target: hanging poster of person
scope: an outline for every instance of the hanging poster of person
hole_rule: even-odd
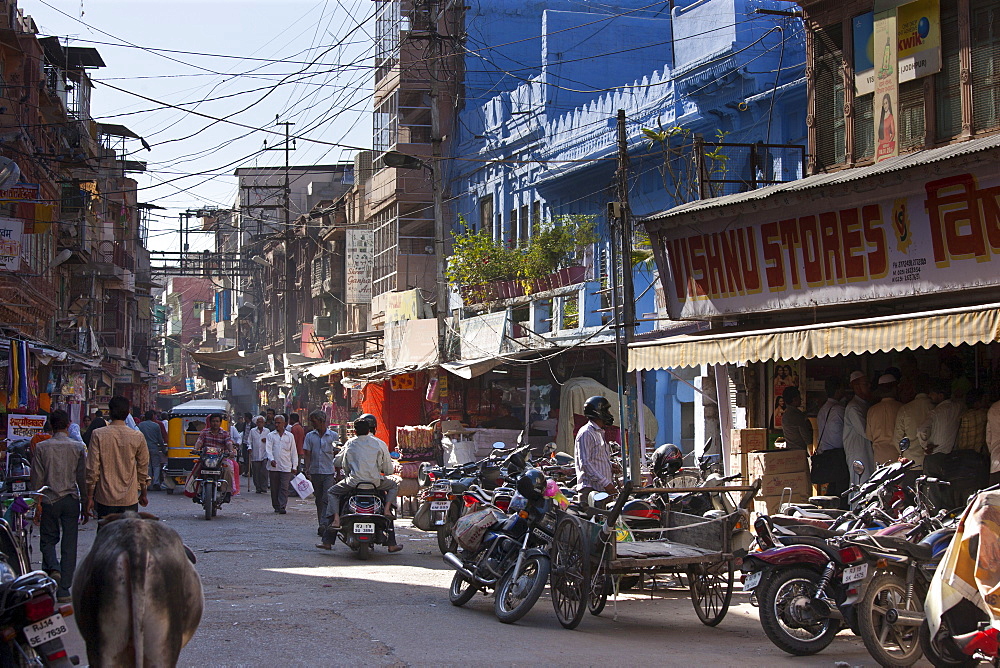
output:
[[[782,415],[785,409],[784,400],[782,396],[786,387],[800,387],[801,362],[795,361],[776,360],[769,363],[768,387],[769,395],[769,418],[768,422],[770,428],[778,430],[782,429]]]
[[[888,11],[876,13],[874,17],[874,44],[876,49],[874,102],[876,107],[874,115],[876,143],[875,163],[898,155],[897,129],[894,111],[898,108],[898,74],[897,51],[896,11],[894,7]]]

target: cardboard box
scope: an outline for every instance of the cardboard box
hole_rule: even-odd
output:
[[[731,448],[732,452],[739,452],[746,453],[766,450],[768,446],[767,439],[767,430],[760,428],[755,428],[751,429],[733,429],[731,432]]]
[[[811,495],[811,484],[809,478],[809,474],[804,472],[790,473],[768,474],[761,477],[761,489],[759,493],[762,496],[780,496],[786,488],[790,488],[792,492],[793,496],[801,496],[807,498]]]
[[[754,498],[753,507],[755,513],[771,515],[778,514],[782,500],[781,494],[772,496],[758,496]],[[793,493],[790,501],[786,493],[784,502],[801,502],[803,503],[808,501],[808,497],[799,495]]]
[[[775,451],[755,452],[749,453],[749,462],[750,476],[754,478],[775,474],[808,472],[808,458],[805,450],[773,450]]]

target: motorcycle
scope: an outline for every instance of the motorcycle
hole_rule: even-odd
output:
[[[338,538],[361,560],[366,560],[370,557],[373,547],[377,545],[390,546],[396,544],[393,520],[385,515],[386,492],[378,490],[373,483],[361,482],[341,498],[340,517],[340,529],[327,529],[328,535],[324,540],[332,542]]]
[[[6,561],[0,559],[0,666],[40,665],[62,668],[79,664],[78,656],[69,656],[62,639],[70,632],[65,618],[73,614],[72,605],[56,605],[56,582],[42,571],[34,571],[18,577]]]
[[[212,446],[206,446],[198,453],[199,459],[199,469],[196,479],[200,490],[199,495],[195,497],[195,501],[203,506],[206,520],[211,520],[224,503],[228,502],[231,496],[230,484],[224,479],[223,472],[224,460],[225,456],[220,448]]]

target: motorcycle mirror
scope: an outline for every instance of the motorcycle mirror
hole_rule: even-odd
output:
[[[910,439],[905,437],[899,441],[899,446],[900,452],[904,452],[909,449],[910,445]]]
[[[607,492],[599,491],[594,491],[589,494],[588,505],[594,507],[598,507],[602,504],[607,501],[610,496]]]
[[[493,443],[492,448],[495,450],[499,450],[506,449],[507,445],[503,442],[498,441]]]
[[[853,463],[853,471],[859,476],[863,475],[865,468],[864,464],[859,460],[855,460]]]

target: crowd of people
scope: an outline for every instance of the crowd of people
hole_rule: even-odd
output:
[[[948,480],[959,477],[973,481],[974,488],[1000,483],[1000,400],[990,405],[987,393],[973,385],[964,374],[960,359],[949,359],[942,365],[940,377],[933,378],[912,368],[906,372],[892,366],[873,379],[860,370],[853,371],[846,379],[836,376],[825,379],[826,401],[818,411],[816,445],[812,460],[812,483],[826,485],[829,495],[841,495],[850,485],[864,482],[878,466],[903,459],[910,460],[927,476]],[[802,398],[798,387],[788,386],[782,392],[785,405],[782,427],[786,448],[807,449],[814,441],[813,427],[802,409]],[[961,503],[961,489],[952,494],[932,491],[933,501],[942,506]],[[861,462],[864,467],[857,470],[853,462]]]

